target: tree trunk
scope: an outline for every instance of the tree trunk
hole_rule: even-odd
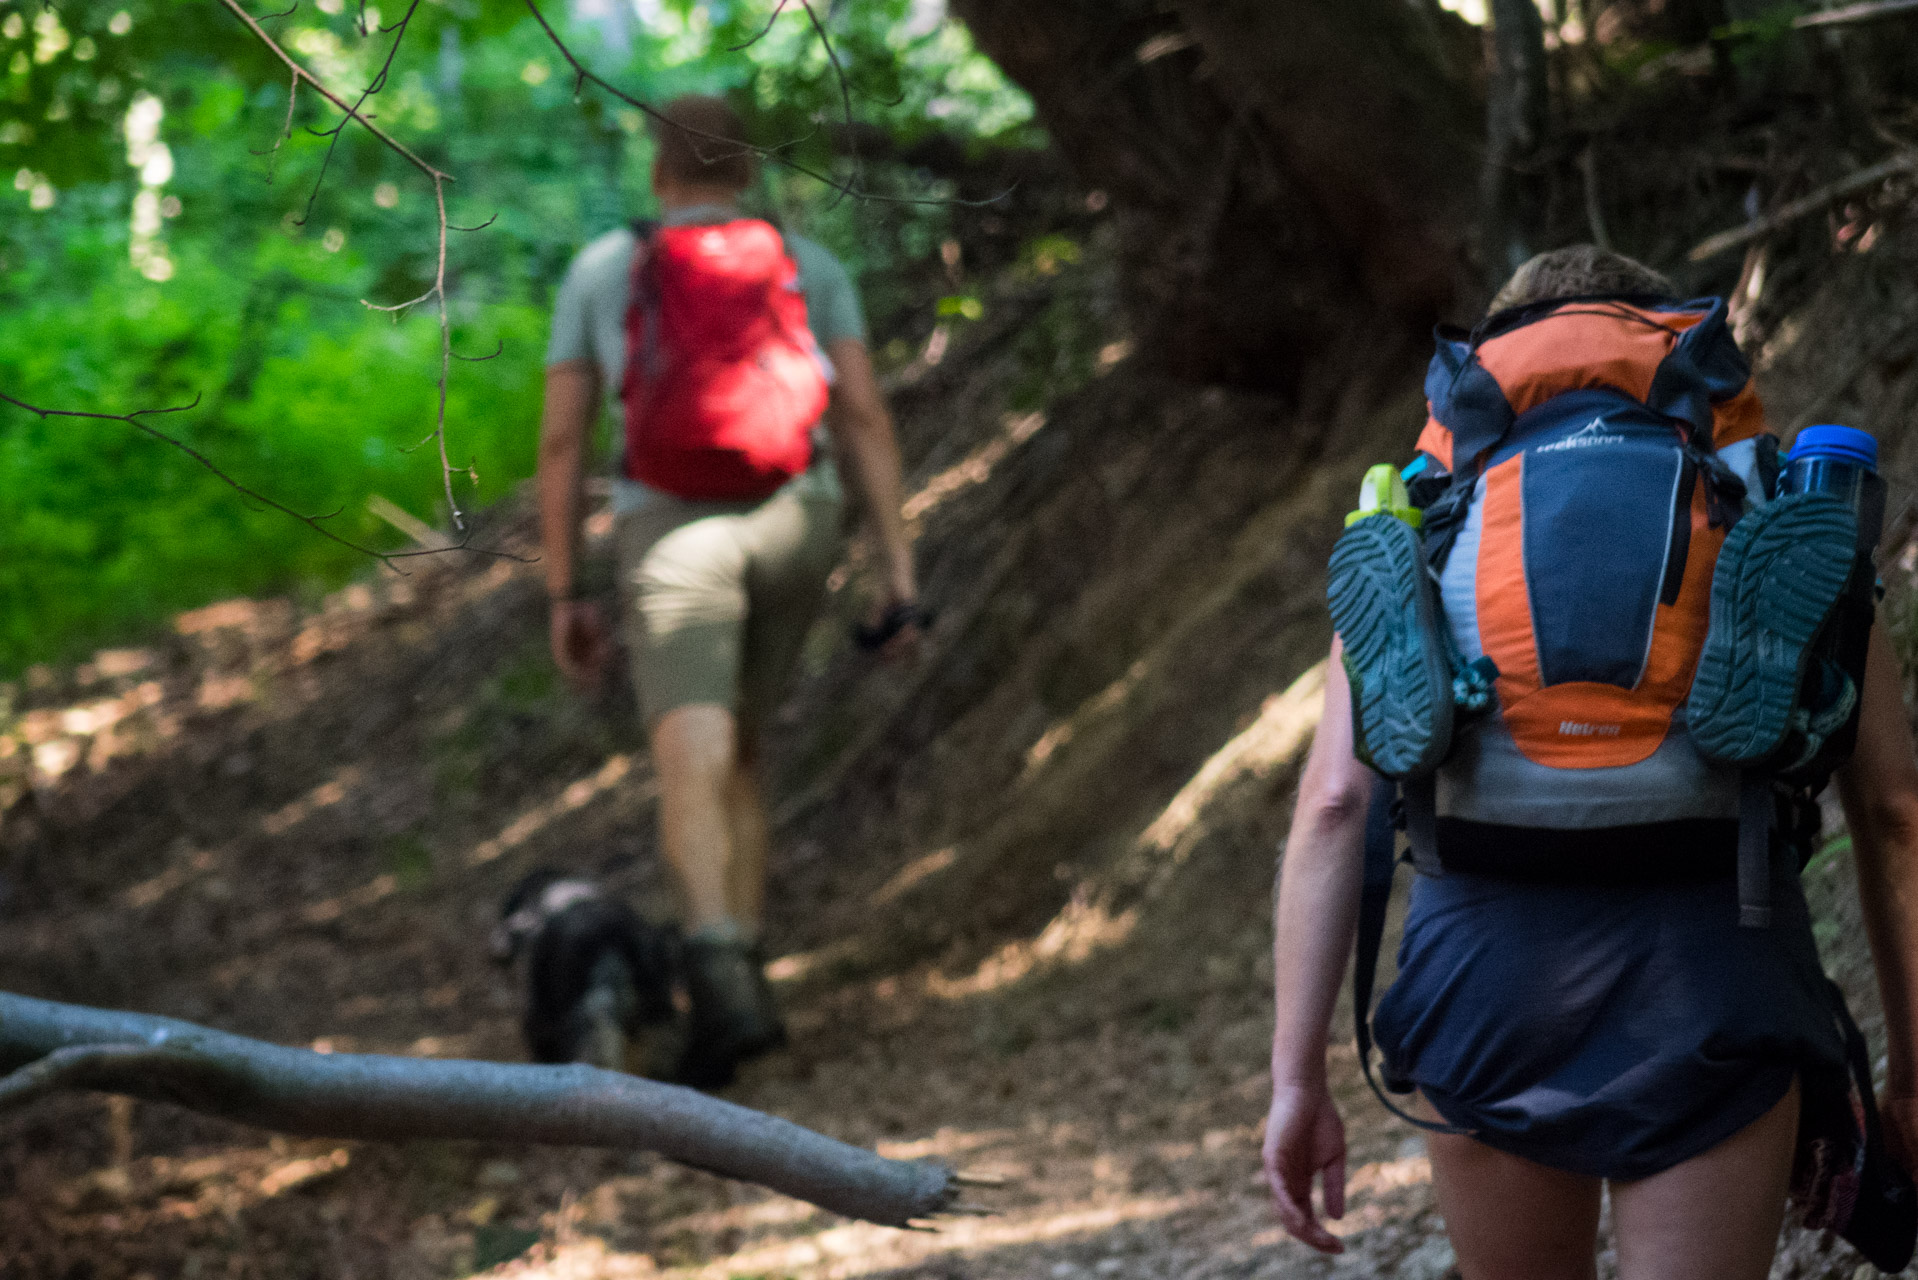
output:
[[[1544,190],[1540,162],[1548,138],[1550,106],[1543,20],[1534,0],[1491,0],[1491,60],[1487,90],[1486,154],[1482,173],[1481,214],[1488,280],[1494,287],[1540,248],[1536,236],[1543,220]]]
[[[1106,189],[1123,219],[1124,266],[1145,347],[1188,376],[1277,388],[1289,388],[1318,356],[1354,341],[1395,342],[1423,332],[1476,287],[1469,248],[1476,195],[1479,114],[1451,16],[1398,0],[1068,0],[954,0],[980,46],[1032,94],[1043,121],[1087,187]]]

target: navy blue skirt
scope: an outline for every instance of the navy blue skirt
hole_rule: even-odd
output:
[[[1650,1176],[1707,1150],[1763,1115],[1784,1096],[1799,1071],[1843,1068],[1844,1057],[1802,892],[1794,875],[1774,883],[1774,923],[1770,929],[1740,929],[1734,880],[1628,888],[1534,884],[1454,873],[1416,879],[1399,955],[1399,975],[1379,1001],[1373,1027],[1389,1075],[1414,1082],[1445,1119],[1495,1148],[1571,1173],[1627,1180]]]

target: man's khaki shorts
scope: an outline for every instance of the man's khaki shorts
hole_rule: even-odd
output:
[[[617,516],[615,530],[622,626],[643,713],[649,726],[676,707],[715,703],[734,710],[747,734],[762,730],[781,699],[840,552],[842,500],[790,484],[761,503],[694,502],[652,492],[643,508]]]

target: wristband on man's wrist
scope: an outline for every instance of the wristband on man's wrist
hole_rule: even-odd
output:
[[[927,630],[935,620],[933,612],[916,602],[899,601],[890,606],[875,625],[859,624],[854,629],[854,640],[862,649],[873,651],[881,648],[900,632],[909,626]]]

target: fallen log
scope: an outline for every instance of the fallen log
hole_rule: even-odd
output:
[[[760,1185],[853,1218],[899,1227],[952,1210],[960,1178],[938,1162],[890,1160],[787,1121],[678,1086],[581,1065],[544,1066],[317,1052],[271,1044],[174,1019],[56,1003],[0,992],[0,1073],[0,1111],[57,1089],[83,1088],[161,1102],[275,1131],[302,1136],[387,1141],[412,1138],[457,1139],[648,1150],[689,1166]]]

